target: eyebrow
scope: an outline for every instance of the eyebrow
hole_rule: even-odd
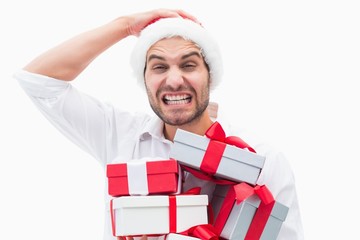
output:
[[[203,58],[202,57],[199,52],[195,51],[193,51],[189,53],[182,56],[181,59],[183,60],[192,56],[198,56],[199,58]],[[149,62],[153,59],[165,60],[165,58],[161,56],[155,54],[151,54],[148,58],[148,62]]]

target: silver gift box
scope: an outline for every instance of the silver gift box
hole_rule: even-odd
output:
[[[255,185],[265,162],[265,157],[247,150],[232,145],[226,144],[226,146],[222,157],[220,163],[214,176],[237,182],[244,182]],[[174,143],[171,149],[170,158],[176,159],[181,164],[199,170],[205,153],[209,144],[210,139],[205,136],[198,135],[184,130],[178,129],[174,138]]]
[[[224,227],[221,232],[220,236],[226,239],[231,240],[240,240],[244,239],[247,233],[249,227],[261,201],[256,195],[252,195],[237,205],[234,199],[234,205]],[[288,207],[276,201],[274,206],[273,206],[271,214],[261,235],[261,240],[275,240],[277,237],[281,228],[282,224],[285,220],[289,209]],[[222,205],[224,199],[228,191],[229,186],[225,185],[217,185],[214,192],[210,203],[213,209],[215,222],[218,215]]]

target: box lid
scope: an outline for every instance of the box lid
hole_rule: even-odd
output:
[[[284,222],[287,216],[289,209],[288,207],[283,204],[279,202],[275,202],[275,206],[274,204],[271,215],[276,218],[283,222]]]
[[[121,208],[144,207],[169,207],[169,196],[161,195],[152,195],[150,196],[125,196],[113,198],[113,209]],[[176,196],[176,200],[177,206],[196,206],[201,205],[208,206],[208,195],[204,194],[200,195],[172,195]]]
[[[262,168],[265,162],[265,157],[247,150],[231,145],[227,144],[227,145],[223,154],[223,157],[233,159],[235,155],[236,159],[235,160],[241,159],[241,162],[258,168]],[[174,145],[170,154],[172,158],[172,152],[176,152],[176,143],[191,146],[189,147],[197,148],[203,151],[207,149],[210,139],[204,136],[198,135],[181,129],[177,129],[174,139]]]
[[[275,201],[275,203],[273,207],[271,212],[271,216],[278,219],[282,221],[285,221],[289,208],[281,203],[277,201]],[[261,202],[261,201],[257,195],[253,195],[251,196],[245,200],[245,202],[257,208],[258,208]]]
[[[176,160],[172,159],[171,159],[166,160],[146,161],[143,162],[146,162],[146,166],[147,174],[171,173],[178,172],[178,164]],[[127,176],[127,163],[109,163],[111,164],[107,164],[106,175],[108,178],[115,177],[120,177]]]
[[[271,216],[277,218],[282,221],[285,221],[289,208],[283,204],[277,201],[275,201],[275,203],[272,209]],[[213,196],[217,196],[222,198],[226,198],[225,197],[228,191],[229,187],[228,185],[217,185],[214,191]],[[243,202],[251,205],[256,208],[258,208],[261,202],[260,198],[256,195],[251,195],[250,197],[246,198]]]

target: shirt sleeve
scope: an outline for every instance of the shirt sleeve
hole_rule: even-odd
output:
[[[299,205],[296,188],[295,179],[290,163],[283,153],[279,151],[274,147],[263,141],[257,136],[243,129],[237,129],[231,126],[231,135],[235,135],[240,137],[252,147],[255,149],[256,153],[266,157],[265,162],[257,182],[258,185],[265,185],[271,192],[275,200],[289,208],[287,216],[281,227],[277,240],[303,240],[304,236],[302,222]]]
[[[272,193],[276,201],[283,204],[289,208],[289,210],[286,218],[282,225],[277,240],[286,240],[290,239],[295,240],[304,240],[302,222],[294,177],[292,169],[288,161],[285,157],[281,152],[272,151],[266,153],[266,157],[265,164],[263,168],[257,183],[259,185],[266,185]]]
[[[107,115],[112,112],[112,107],[101,102],[79,91],[68,82],[33,73],[28,72],[24,70],[20,70],[14,74],[14,78],[17,79],[20,85],[43,115],[63,134],[82,149],[104,164],[104,159],[106,159],[106,134],[108,127]]]

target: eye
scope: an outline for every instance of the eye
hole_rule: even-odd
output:
[[[187,62],[187,63],[182,64],[181,68],[185,70],[186,71],[191,71],[195,69],[197,65],[196,64],[191,62]]]
[[[169,68],[165,65],[161,64],[156,64],[154,65],[153,65],[151,69],[156,72],[163,72],[167,70]]]

